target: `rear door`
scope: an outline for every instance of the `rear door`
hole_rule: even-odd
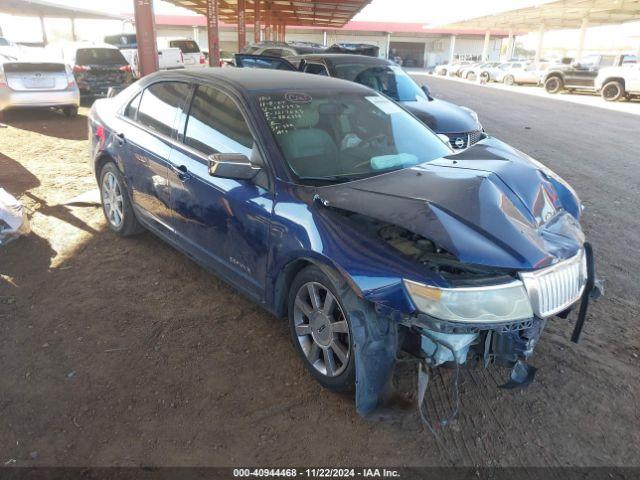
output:
[[[256,163],[260,163],[261,154],[239,100],[229,92],[213,85],[198,85],[194,92],[190,107],[184,114],[180,129],[179,141],[171,154],[169,174],[172,207],[175,216],[174,229],[182,244],[197,258],[257,299],[263,299],[267,260],[269,232],[273,202],[266,165],[263,171],[254,180],[242,180],[219,178],[209,174],[207,156],[214,153],[242,153]]]
[[[124,124],[121,132],[115,132],[118,137],[119,146],[124,163],[125,174],[136,210],[146,221],[162,231],[173,231],[168,182],[169,157],[176,134],[175,126],[190,91],[190,86],[186,82],[156,82],[132,99],[124,111]]]
[[[204,55],[202,54],[198,45],[194,40],[173,40],[169,42],[169,46],[173,48],[179,48],[183,56],[185,68],[205,66]]]
[[[235,57],[235,62],[237,67],[246,68],[256,68],[295,71],[299,71],[293,64],[283,58],[264,55],[236,54]]]

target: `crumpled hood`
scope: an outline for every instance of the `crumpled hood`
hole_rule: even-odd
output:
[[[430,239],[465,263],[522,270],[540,268],[575,255],[585,241],[579,222],[580,204],[573,192],[563,181],[527,156],[496,139],[490,138],[463,152],[409,168],[358,181],[321,188],[317,192],[329,206],[369,216],[407,229]]]
[[[462,133],[477,130],[479,126],[469,113],[454,104],[438,99],[427,100],[419,98],[415,101],[400,103],[436,133]]]

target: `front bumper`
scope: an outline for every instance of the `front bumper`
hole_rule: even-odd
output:
[[[0,88],[0,111],[18,108],[47,107],[54,107],[79,106],[80,102],[80,95],[77,88],[68,88],[64,90],[54,91],[18,91],[7,88]]]

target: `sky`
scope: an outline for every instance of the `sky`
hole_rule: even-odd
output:
[[[440,26],[455,21],[548,2],[553,0],[374,0],[356,16],[355,20],[372,21],[423,23],[427,26]],[[620,26],[596,27],[590,28],[587,37],[586,48],[604,48],[629,47],[635,50],[640,42],[640,23],[631,23]],[[40,41],[39,20],[8,16],[0,14],[0,24],[3,28],[5,35],[16,41]],[[133,0],[57,0],[48,0],[56,3],[83,8],[119,14],[133,12]],[[77,28],[80,38],[95,40],[107,34],[121,31],[120,22],[105,22],[77,21]],[[545,44],[572,45],[577,44],[578,36],[576,31],[558,31],[545,33]],[[154,7],[157,14],[189,15],[191,12],[160,0],[154,0]],[[49,19],[46,26],[50,36],[65,35],[69,29],[69,22],[65,20]],[[527,48],[535,48],[537,41],[536,35],[532,34],[518,39]]]

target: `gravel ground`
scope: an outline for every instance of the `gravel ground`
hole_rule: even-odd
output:
[[[640,465],[639,358],[640,236],[640,170],[637,150],[639,117],[475,86],[429,79],[434,94],[478,110],[486,130],[546,163],[575,186],[586,206],[584,227],[597,252],[599,273],[606,279],[606,297],[594,305],[580,345],[568,342],[573,320],[553,320],[544,333],[533,363],[540,369],[535,383],[525,390],[505,391],[496,388],[503,380],[501,370],[465,370],[461,376],[461,413],[436,439],[423,427],[413,408],[379,423],[357,417],[352,399],[327,392],[316,384],[297,359],[285,325],[149,233],[125,241],[108,232],[91,190],[96,186],[86,164],[86,110],[74,121],[50,112],[23,112],[7,115],[8,128],[0,130],[0,185],[21,199],[31,212],[33,233],[0,249],[0,465],[257,465],[262,466],[431,465],[548,466]],[[451,373],[435,378],[427,398],[431,409],[442,414],[452,407],[447,386]],[[415,387],[414,366],[399,367],[399,391],[410,401]]]

